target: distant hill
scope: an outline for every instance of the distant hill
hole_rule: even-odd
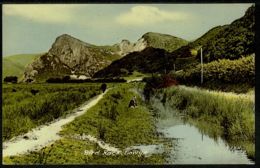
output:
[[[188,44],[189,42],[185,40],[184,39],[169,35],[165,34],[156,33],[152,32],[149,32],[145,34],[141,37],[147,42],[147,46],[150,47],[163,49],[167,51],[171,52],[179,48]]]
[[[49,78],[54,78],[67,76],[71,75],[76,76],[84,75],[86,77],[91,77],[98,71],[105,68],[113,62],[123,57],[127,54],[135,52],[139,52],[151,46],[153,46],[159,49],[160,48],[167,50],[174,50],[188,43],[187,41],[173,36],[156,33],[147,33],[141,38],[136,42],[131,42],[127,40],[122,40],[122,42],[118,44],[111,46],[97,46],[84,42],[69,35],[65,34],[58,37],[56,39],[49,51],[47,53],[36,59],[26,67],[25,71],[23,81],[32,80],[44,81]]]
[[[11,56],[3,57],[3,69],[2,79],[6,77],[7,76],[17,76],[20,80],[22,77],[26,67],[29,63],[33,62],[33,61],[35,57],[43,55],[44,54],[21,54],[19,55],[15,55]]]
[[[25,70],[24,75],[23,81],[27,81],[28,79],[33,80],[44,81],[49,78],[62,77],[70,75],[84,75],[88,77],[92,75],[95,72],[105,67],[115,60],[121,58],[121,56],[113,51],[114,49],[111,47],[106,46],[106,47],[97,46],[84,42],[69,35],[65,34],[56,38],[56,39],[49,51],[45,54],[39,57],[27,66]]]
[[[195,59],[198,54],[198,50],[200,49],[203,44],[205,44],[212,38],[221,31],[225,29],[228,26],[219,26],[210,30],[201,37],[196,40],[178,48],[172,52],[161,49],[157,49],[153,47],[149,47],[139,52],[134,52],[127,55],[123,58],[116,61],[107,67],[97,72],[93,77],[104,77],[121,76],[120,69],[125,69],[129,71],[138,71],[144,73],[152,73],[157,72],[164,73],[174,69],[179,70],[185,68],[186,65],[195,64],[199,63]],[[157,46],[154,43],[153,46]]]

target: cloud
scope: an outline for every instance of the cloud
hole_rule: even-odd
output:
[[[132,8],[131,11],[123,13],[116,17],[116,22],[122,25],[134,25],[138,26],[151,25],[157,24],[166,21],[177,21],[185,19],[188,17],[188,14],[179,12],[167,11],[158,9],[157,7],[147,6],[136,6]]]
[[[45,4],[35,5],[31,4],[27,5],[22,4],[20,5],[3,5],[3,13],[4,15],[25,17],[24,18],[38,22],[49,23],[68,23],[73,20],[73,10],[79,6],[75,5],[67,5],[55,4],[49,5]]]

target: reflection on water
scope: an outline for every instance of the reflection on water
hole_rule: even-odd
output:
[[[173,144],[176,144],[172,148],[169,157],[165,160],[170,164],[253,164],[255,163],[248,159],[246,153],[239,148],[229,147],[221,137],[218,128],[214,129],[206,128],[204,129],[210,130],[210,136],[203,131],[190,124],[187,123],[187,117],[179,116],[179,113],[168,106],[164,106],[159,100],[153,99],[153,106],[156,110],[158,114],[157,117],[157,130],[163,133],[166,138],[170,138]]]
[[[208,136],[201,133],[199,131],[196,127],[186,124],[181,125],[177,125],[169,127],[159,130],[164,133],[166,138],[173,138],[178,140],[177,145],[173,148],[169,157],[167,160],[168,163],[177,164],[247,164],[252,163],[247,157],[244,151],[238,150],[232,150],[226,145],[224,141],[220,138],[216,141]]]

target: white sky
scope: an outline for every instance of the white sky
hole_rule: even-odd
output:
[[[112,45],[121,42],[122,39],[127,39],[131,41],[137,41],[144,34],[148,32],[155,32],[173,35],[188,40],[193,40],[198,38],[212,28],[216,26],[228,24],[244,15],[246,10],[253,4],[246,3],[241,4],[72,4],[67,5],[61,4],[53,5],[55,4],[45,5],[41,4],[33,5],[3,5],[2,23],[3,33],[3,56],[7,56],[17,54],[30,54],[46,52],[49,50],[57,37],[63,34],[68,34],[81,40],[96,45]]]

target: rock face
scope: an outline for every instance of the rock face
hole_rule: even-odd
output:
[[[33,62],[26,67],[23,78],[22,82],[38,80],[46,80],[50,78],[61,78],[67,76],[82,76],[82,75],[86,78],[91,77],[98,71],[106,67],[116,60],[121,58],[126,55],[133,52],[141,51],[150,46],[163,49],[169,46],[165,44],[173,44],[177,38],[169,35],[165,35],[156,33],[148,33],[141,38],[136,42],[131,42],[127,40],[122,40],[122,42],[118,44],[111,46],[97,46],[84,42],[69,35],[65,34],[57,37],[50,50],[45,54],[39,57],[35,58],[34,62]]]
[[[104,50],[103,49],[87,43],[81,41],[75,38],[68,35],[63,35],[59,37],[58,37],[55,42],[52,46],[48,53],[50,56],[54,56],[58,57],[60,61],[66,65],[71,69],[77,74],[83,74],[87,76],[90,76],[95,72],[105,67],[111,63],[113,59],[109,59],[108,57],[113,55],[117,57],[116,53],[111,52]]]
[[[51,48],[48,53],[42,56],[35,59],[33,63],[29,64],[26,68],[23,79],[23,81],[27,81],[28,79],[33,80],[38,80],[40,79],[45,80],[49,78],[60,77],[71,75],[84,75],[90,77],[96,72],[101,69],[107,66],[114,60],[120,58],[120,57],[116,52],[112,52],[112,49],[108,47],[101,47],[92,45],[79,40],[69,35],[65,34],[66,35],[59,36],[53,44]]]
[[[118,53],[123,56],[124,56],[132,52],[137,51],[141,51],[147,47],[147,42],[143,39],[145,38],[143,38],[139,39],[137,42],[131,43],[130,41],[126,40],[122,40],[122,41],[119,45],[120,51]]]

